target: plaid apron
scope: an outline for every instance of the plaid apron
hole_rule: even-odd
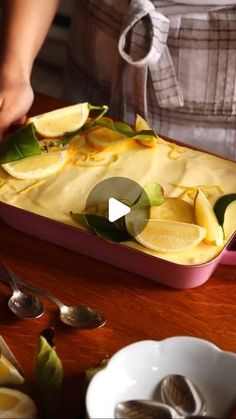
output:
[[[111,116],[133,122],[135,113],[141,114],[158,133],[236,159],[236,1],[211,1],[193,0],[179,2],[175,0],[77,0],[73,17],[70,48],[66,70],[67,79],[65,96],[71,101],[87,101],[109,104]]]

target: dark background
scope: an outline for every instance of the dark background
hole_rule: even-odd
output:
[[[63,71],[65,59],[67,51],[67,45],[69,37],[70,21],[73,0],[62,0],[56,16],[47,36],[44,44],[34,64],[32,75],[32,85],[34,90],[58,98],[62,98],[63,84]],[[1,9],[2,0],[0,0],[0,7]]]

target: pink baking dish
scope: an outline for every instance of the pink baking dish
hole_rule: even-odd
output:
[[[209,262],[197,265],[183,265],[170,262],[120,244],[109,242],[90,233],[79,229],[24,210],[2,202],[0,202],[0,218],[7,224],[16,229],[55,244],[83,254],[128,271],[155,281],[173,288],[182,289],[198,287],[207,281],[218,264],[221,263],[236,265],[236,251],[230,249],[236,241],[236,233],[232,236],[219,255]]]

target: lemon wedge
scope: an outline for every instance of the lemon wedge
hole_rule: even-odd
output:
[[[174,221],[190,223],[194,224],[194,215],[193,206],[181,199],[172,197],[167,197],[161,205],[151,207],[150,212],[150,219],[160,219]]]
[[[135,125],[135,129],[136,131],[149,130],[151,129],[149,125],[145,119],[138,114],[136,116]]]
[[[20,179],[41,179],[53,174],[60,170],[65,164],[67,160],[67,150],[57,152],[53,152],[39,155],[8,163],[3,164],[2,167],[8,174],[15,178]]]
[[[67,132],[73,132],[77,130],[82,127],[88,118],[89,112],[89,106],[87,102],[69,106],[45,113],[32,117],[27,120],[27,124],[33,123],[37,131],[40,135],[44,137],[53,138],[61,136]]]
[[[1,353],[0,362],[0,385],[9,385],[7,384],[19,385],[23,383],[24,382],[24,378],[11,362],[2,354]]]
[[[147,130],[151,130],[151,129],[145,119],[143,118],[138,114],[136,115],[135,126],[135,131],[140,132],[138,131]],[[150,137],[150,140],[144,140],[146,141],[138,140],[137,140],[138,142],[147,147],[155,147],[157,142],[156,143],[156,138],[152,137]]]
[[[17,390],[4,387],[0,387],[0,418],[8,419],[11,418],[17,419],[20,418],[27,419],[31,419],[36,418],[37,412],[36,407],[32,399],[27,395]]]
[[[195,218],[197,224],[202,227],[206,228],[206,234],[205,241],[210,244],[220,246],[224,242],[223,232],[222,228],[218,222],[212,206],[208,199],[203,192],[199,189],[197,192],[194,202],[194,206]]]
[[[142,232],[135,237],[138,242],[145,247],[159,252],[166,253],[170,253],[183,251],[193,247],[200,243],[204,239],[206,232],[205,228],[198,226],[194,224],[172,221],[166,220],[160,220],[150,219],[147,223]],[[140,232],[140,222],[138,223],[133,223],[133,229],[134,235],[136,230]],[[145,223],[145,220],[141,221],[141,222]]]

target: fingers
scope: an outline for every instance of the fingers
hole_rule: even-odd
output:
[[[25,117],[25,110],[23,105],[16,100],[14,102],[10,99],[12,98],[6,98],[2,103],[2,105],[0,109],[0,133],[3,133],[8,130],[9,127],[13,124]]]
[[[17,113],[16,108],[9,106],[11,107],[4,107],[4,104],[3,104],[0,110],[0,133],[2,137],[4,134],[8,129],[15,121],[21,117],[20,115],[17,115],[18,111]]]
[[[27,117],[25,114],[24,116],[23,116],[17,120],[15,122],[16,125],[24,125],[26,121]]]

